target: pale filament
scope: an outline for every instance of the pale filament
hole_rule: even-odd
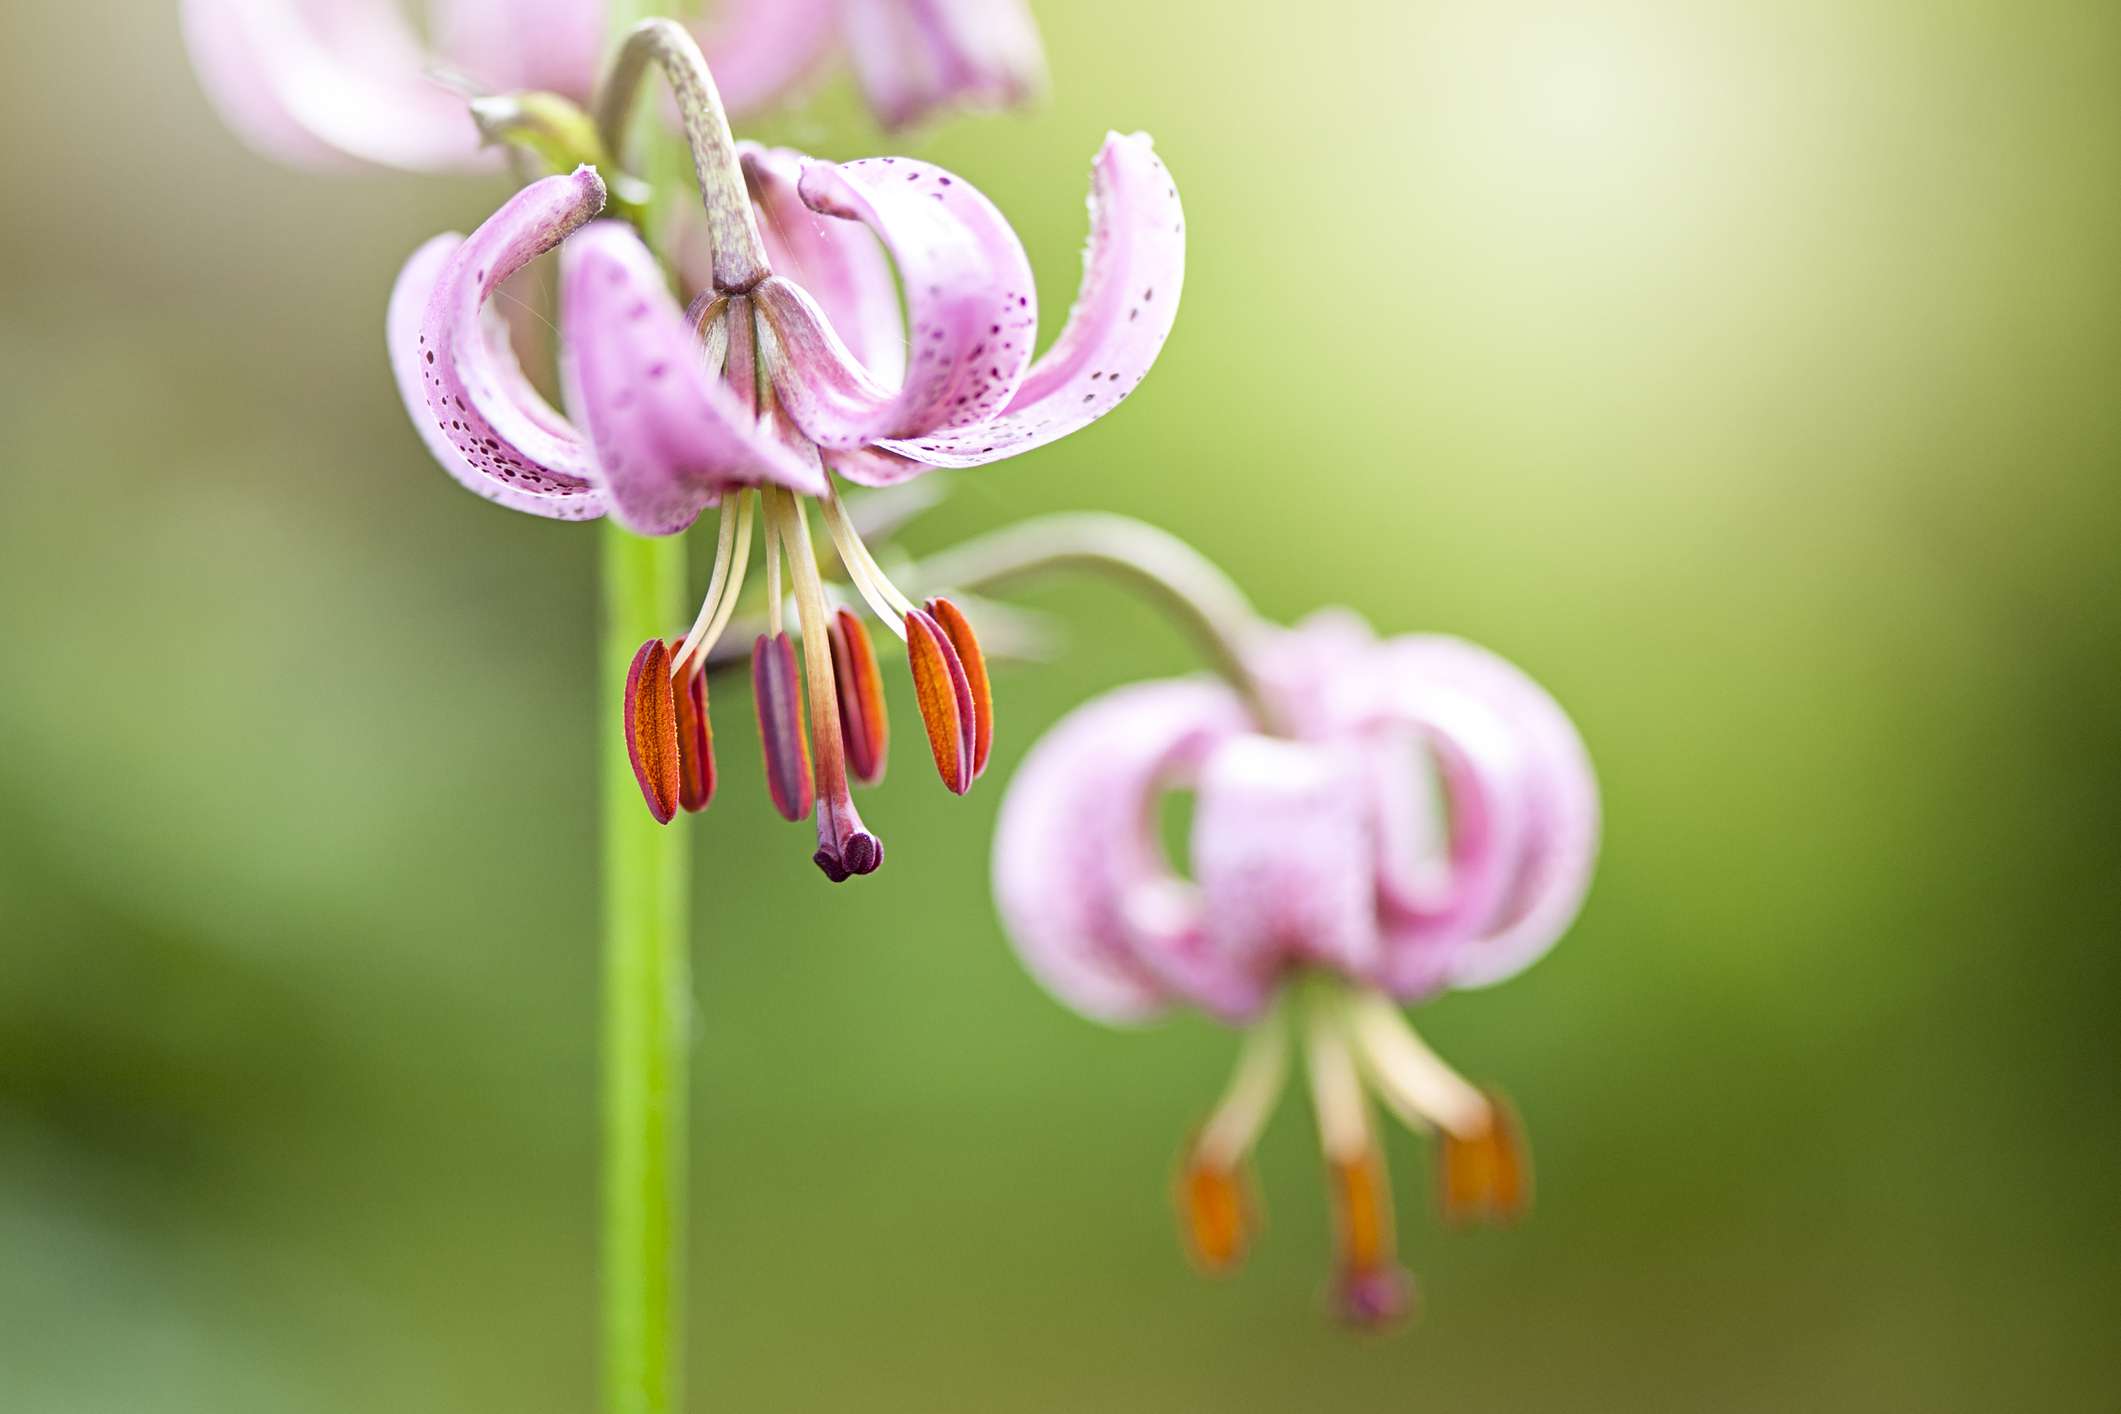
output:
[[[1306,1018],[1306,1059],[1320,1141],[1327,1158],[1338,1163],[1356,1163],[1372,1152],[1374,1146],[1370,1113],[1360,1073],[1347,1036],[1343,997],[1321,993],[1313,996]]]
[[[1486,1097],[1454,1071],[1420,1038],[1396,1006],[1381,993],[1365,992],[1349,1003],[1347,1016],[1362,1057],[1379,1092],[1395,1113],[1418,1129],[1434,1124],[1459,1139],[1476,1140],[1489,1133],[1493,1117]]]
[[[877,616],[902,640],[907,636],[902,619],[916,608],[913,602],[896,587],[878,564],[849,517],[832,479],[828,475],[827,492],[822,502],[826,522],[839,556],[850,578]]]
[[[749,491],[734,493],[734,506],[726,495],[720,512],[716,556],[710,583],[695,622],[673,660],[672,678],[681,678],[687,670],[688,661],[710,651],[719,635],[716,622],[727,623],[722,611],[725,599],[733,602],[741,590],[752,535],[753,501]]]
[[[1279,1006],[1248,1030],[1231,1081],[1200,1132],[1194,1151],[1210,1167],[1227,1171],[1236,1168],[1256,1144],[1285,1087],[1289,1057],[1288,1024]]]

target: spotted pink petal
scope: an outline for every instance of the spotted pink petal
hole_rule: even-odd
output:
[[[873,109],[886,127],[902,127],[919,121],[933,111],[952,105],[1003,106],[1024,102],[1043,88],[1046,66],[1038,32],[1024,0],[845,0],[845,25],[850,56]]]
[[[463,97],[430,78],[431,59],[393,0],[183,0],[182,21],[187,46],[207,94],[236,133],[266,155],[301,165],[329,165],[348,159],[416,170],[491,166]]]
[[[450,253],[437,272],[411,346],[422,384],[424,406],[411,407],[416,422],[426,418],[483,479],[500,483],[510,494],[506,503],[527,509],[586,495],[597,480],[596,466],[581,438],[530,387],[502,340],[491,336],[485,305],[496,286],[593,217],[603,207],[604,187],[594,170],[584,167],[569,176],[554,176],[528,186]],[[410,268],[400,283],[409,296]],[[541,514],[584,514],[541,509]],[[401,339],[393,359],[404,357]]]
[[[700,28],[699,37],[725,106],[733,113],[750,113],[784,96],[791,89],[801,84],[818,66],[836,38],[837,0],[720,0],[713,8],[712,22]]]
[[[607,0],[431,0],[437,46],[454,67],[490,91],[544,90],[578,98],[588,95],[595,84],[597,62],[603,50]]]
[[[1144,133],[1125,136],[1110,134],[1094,166],[1091,198],[1092,228],[1079,295],[1059,339],[1031,370],[998,418],[946,434],[908,435],[884,443],[888,450],[928,465],[960,468],[1018,455],[1085,427],[1111,411],[1139,385],[1157,358],[1173,326],[1183,282],[1185,245],[1183,212],[1175,184]]]
[[[1408,693],[1445,683],[1481,702],[1516,742],[1520,764],[1518,788],[1525,824],[1513,862],[1512,877],[1499,914],[1455,950],[1450,967],[1451,986],[1485,986],[1513,976],[1543,956],[1575,920],[1589,888],[1599,846],[1600,806],[1594,771],[1578,731],[1553,697],[1512,664],[1480,647],[1446,636],[1419,636],[1394,640],[1385,649],[1386,666]]]
[[[1295,742],[1248,733],[1218,745],[1205,761],[1197,791],[1192,836],[1193,871],[1203,900],[1205,938],[1227,967],[1267,980],[1290,964],[1314,963],[1353,977],[1373,976],[1382,960],[1376,908],[1376,855],[1363,760],[1345,747]]]
[[[1033,749],[1013,780],[1003,803],[994,848],[995,888],[1003,922],[1028,970],[1059,999],[1090,1018],[1116,1023],[1146,1020],[1183,995],[1165,979],[1180,974],[1207,991],[1208,969],[1194,953],[1179,952],[1161,969],[1145,959],[1198,941],[1195,903],[1163,854],[1155,814],[1156,800],[1168,782],[1188,776],[1217,743],[1250,728],[1243,704],[1229,689],[1206,680],[1141,684],[1104,696],[1071,714]],[[1248,978],[1229,979],[1233,991],[1245,989]],[[1235,1012],[1244,997],[1225,998]]]
[[[802,455],[758,420],[716,369],[709,370],[693,327],[671,294],[653,257],[631,229],[618,222],[596,222],[573,236],[563,251],[561,320],[575,409],[593,444],[598,477],[615,520],[641,535],[666,535],[684,530],[726,490],[772,482],[811,495],[823,494],[825,483],[814,453]]]
[[[897,386],[905,378],[906,338],[897,287],[889,261],[874,234],[858,224],[819,214],[804,204],[797,187],[805,160],[798,152],[743,143],[739,150],[772,268],[807,291],[852,354],[883,387]]]
[[[804,168],[798,186],[803,202],[814,212],[864,223],[878,236],[895,260],[911,324],[906,374],[897,389],[885,388],[858,363],[813,296],[780,279],[769,281],[756,292],[780,346],[775,385],[792,419],[823,448],[851,448],[886,437],[912,437],[983,422],[1005,406],[1025,377],[1037,328],[1035,289],[1027,258],[1015,234],[989,200],[966,182],[930,164],[903,158],[879,158],[838,165],[813,162]]]
[[[585,482],[548,476],[503,475],[493,456],[480,449],[477,464],[458,442],[455,424],[463,421],[461,414],[440,422],[430,411],[426,394],[435,374],[426,360],[421,328],[437,279],[464,242],[459,235],[442,235],[430,240],[409,259],[391,295],[387,319],[387,344],[396,383],[417,431],[437,461],[462,485],[506,507],[558,519],[594,519],[606,512],[602,495]],[[491,329],[482,331],[493,345],[488,352],[498,366],[521,376],[503,337],[494,343]]]

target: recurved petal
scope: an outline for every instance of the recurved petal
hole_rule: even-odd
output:
[[[415,428],[437,461],[463,486],[504,506],[557,519],[592,519],[605,514],[603,496],[587,483],[507,459],[485,446],[491,430],[473,436],[467,428],[482,425],[468,408],[455,405],[462,387],[452,381],[445,413],[432,407],[429,395],[444,383],[441,356],[421,332],[435,285],[464,242],[461,236],[444,234],[423,245],[406,264],[393,291],[388,309],[386,337],[395,380]],[[497,385],[522,377],[504,337],[496,341],[488,328],[478,335],[488,346],[482,354],[492,367]],[[518,395],[564,426],[525,383]]]
[[[537,503],[586,495],[595,478],[595,466],[580,436],[530,389],[514,360],[490,337],[484,309],[496,286],[553,247],[602,209],[606,191],[595,170],[585,167],[570,175],[547,178],[523,189],[450,254],[438,273],[414,342],[428,409],[440,432],[475,469]]]
[[[1037,322],[1034,281],[1020,241],[991,202],[968,183],[930,164],[903,158],[877,158],[845,164],[808,163],[797,185],[803,201],[814,212],[866,224],[895,260],[910,322],[906,373],[894,391],[850,363],[850,348],[824,320],[815,301],[759,292],[784,355],[775,384],[797,425],[823,448],[851,448],[882,438],[919,437],[942,429],[980,424],[1001,410],[1015,394],[1030,363]]]
[[[902,383],[906,368],[906,339],[897,286],[883,248],[873,233],[859,224],[820,214],[805,204],[797,188],[806,158],[794,151],[740,143],[741,159],[773,269],[808,292],[848,350],[885,389]]]
[[[562,324],[573,396],[594,448],[596,473],[615,519],[640,535],[672,534],[687,528],[725,489],[773,482],[807,494],[822,494],[825,479],[814,456],[802,455],[756,416],[704,356],[695,328],[671,294],[654,259],[628,226],[602,221],[579,232],[563,251]]]
[[[837,17],[835,0],[721,0],[714,8],[712,22],[700,28],[699,40],[712,69],[725,106],[733,113],[750,112],[778,99],[809,76],[832,45]]]
[[[1161,792],[1187,777],[1215,744],[1250,727],[1238,696],[1214,681],[1179,681],[1136,685],[1098,699],[1072,713],[1034,747],[1012,782],[1002,805],[992,860],[1000,916],[1028,970],[1059,999],[1090,1018],[1121,1024],[1150,1018],[1181,997],[1143,957],[1144,949],[1189,942],[1184,927],[1144,927],[1145,916],[1186,891],[1164,855],[1154,809]]]
[[[1092,226],[1082,285],[1066,326],[1052,348],[1033,366],[998,418],[944,434],[910,435],[887,441],[887,449],[932,466],[970,466],[1017,455],[1080,429],[1111,411],[1135,389],[1155,362],[1173,326],[1183,282],[1185,245],[1183,212],[1175,184],[1145,133],[1125,136],[1110,134],[1094,165],[1090,202]]]
[[[1262,978],[1293,963],[1316,963],[1360,980],[1372,978],[1381,960],[1376,911],[1376,854],[1362,761],[1348,750],[1246,734],[1219,744],[1205,762],[1196,797],[1192,838],[1193,865],[1204,908],[1203,929],[1207,943],[1229,968]]]
[[[184,0],[182,17],[185,40],[207,93],[230,127],[258,150],[284,161],[310,166],[349,158],[416,170],[491,164],[463,99],[428,76],[431,61],[392,0]]]
[[[1552,696],[1513,664],[1473,644],[1443,635],[1396,639],[1386,646],[1386,664],[1409,698],[1429,684],[1448,684],[1483,704],[1516,744],[1518,793],[1525,823],[1500,911],[1485,929],[1456,949],[1450,974],[1453,986],[1482,986],[1513,976],[1543,955],[1573,923],[1589,887],[1599,847],[1601,809],[1595,774],[1579,732]]]
[[[902,127],[950,105],[1003,106],[1027,101],[1044,86],[1045,60],[1038,32],[1024,0],[844,0],[849,54],[875,113],[887,127]]]
[[[603,46],[607,0],[431,0],[438,47],[456,68],[490,91],[544,90],[583,100],[591,92]]]
[[[1380,851],[1379,902],[1388,940],[1381,985],[1403,1000],[1416,1000],[1451,980],[1459,957],[1500,928],[1530,845],[1532,823],[1526,791],[1527,760],[1518,735],[1489,706],[1462,690],[1427,675],[1405,678],[1396,689],[1395,708],[1407,731],[1395,737],[1389,727],[1373,728],[1371,756],[1379,835],[1392,852]]]

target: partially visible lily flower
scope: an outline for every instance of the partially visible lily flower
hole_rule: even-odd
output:
[[[723,0],[702,38],[732,111],[748,112],[771,103],[801,83],[837,46],[845,51],[879,121],[889,128],[903,128],[950,107],[997,108],[1025,103],[1045,86],[1045,63],[1040,35],[1025,0]]]
[[[1501,658],[1453,638],[1418,636],[1380,642],[1352,615],[1324,614],[1294,631],[1269,630],[1248,653],[1253,695],[1204,679],[1127,687],[1076,711],[1033,750],[1006,795],[994,852],[1000,914],[1029,970],[1059,999],[1092,1019],[1133,1024],[1189,1004],[1248,1032],[1230,1089],[1192,1140],[1177,1183],[1182,1230],[1196,1261],[1213,1272],[1236,1266],[1256,1225],[1247,1159],[1283,1088],[1295,1033],[1300,1039],[1326,1164],[1339,1251],[1335,1296],[1341,1315],[1362,1326],[1386,1322],[1406,1309],[1412,1288],[1395,1259],[1391,1202],[1369,1097],[1440,1140],[1439,1200],[1450,1222],[1510,1221],[1529,1199],[1529,1161],[1508,1102],[1461,1079],[1410,1028],[1398,1005],[1506,979],[1537,960],[1574,921],[1595,863],[1599,810],[1592,770],[1576,730],[1548,694]],[[1190,879],[1172,867],[1160,839],[1160,799],[1191,790]]]
[[[298,165],[329,166],[354,161],[415,170],[441,170],[493,164],[460,87],[491,93],[542,91],[586,101],[602,57],[606,0],[434,0],[425,6],[425,34],[408,21],[397,0],[182,0],[182,25],[192,60],[207,93],[234,132],[268,156]]]
[[[334,165],[351,160],[416,170],[441,170],[491,164],[464,93],[550,93],[587,105],[603,49],[608,0],[427,0],[422,27],[410,23],[396,0],[182,0],[183,32],[204,87],[229,126],[262,153],[299,165]],[[999,106],[1021,102],[1043,87],[1044,62],[1039,36],[1023,0],[726,0],[703,31],[729,105],[740,112],[763,108],[801,82],[836,45],[844,45],[881,121],[898,128],[949,106]]]
[[[686,310],[632,227],[604,219],[605,181],[589,166],[527,186],[472,235],[434,238],[406,264],[391,302],[387,342],[405,403],[438,461],[466,487],[515,510],[571,521],[609,515],[638,535],[681,534],[708,508],[721,509],[716,565],[696,622],[676,643],[645,644],[628,681],[626,722],[645,801],[661,822],[711,796],[711,735],[685,725],[707,713],[701,673],[745,589],[756,506],[764,509],[769,630],[754,647],[754,690],[773,803],[791,821],[815,812],[820,867],[835,881],[876,869],[883,849],[854,811],[848,784],[881,775],[887,734],[875,655],[860,617],[829,602],[812,544],[808,505],[816,503],[855,597],[905,643],[931,752],[945,785],[962,795],[985,770],[994,731],[991,695],[976,635],[954,603],[910,598],[881,569],[846,512],[836,482],[889,486],[937,467],[975,465],[1018,455],[1088,425],[1122,402],[1149,370],[1172,326],[1183,276],[1183,219],[1176,190],[1146,136],[1109,136],[1093,167],[1093,225],[1081,295],[1054,345],[1034,360],[1038,318],[1033,278],[1021,243],[991,202],[959,177],[924,162],[888,157],[839,165],[732,142],[701,53],[685,30],[666,21],[641,26],[623,55],[601,126],[618,131],[648,62],[661,64],[682,97],[710,235],[706,287]],[[560,250],[560,357],[569,418],[547,404],[518,366],[490,301],[498,285],[553,249]],[[782,627],[784,569],[801,625],[802,660]]]

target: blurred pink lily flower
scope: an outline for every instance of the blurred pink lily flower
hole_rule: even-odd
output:
[[[195,69],[209,98],[235,133],[264,154],[296,165],[329,166],[358,161],[418,171],[491,165],[463,92],[437,76],[447,73],[485,92],[546,91],[585,101],[593,85],[604,46],[605,0],[434,0],[426,6],[426,36],[409,21],[396,0],[182,0],[183,30]]]
[[[1411,1288],[1395,1259],[1389,1196],[1367,1096],[1374,1093],[1408,1123],[1441,1135],[1441,1203],[1452,1221],[1514,1218],[1528,1197],[1529,1166],[1508,1104],[1460,1079],[1409,1028],[1397,1005],[1509,978],[1542,956],[1573,921],[1589,884],[1600,830],[1597,788],[1579,734],[1549,695],[1501,658],[1456,639],[1421,635],[1380,642],[1354,617],[1329,613],[1293,631],[1269,630],[1248,661],[1269,722],[1233,688],[1201,679],[1127,687],[1076,711],[1031,752],[1005,799],[993,857],[1000,914],[1029,970],[1060,1000],[1092,1019],[1134,1024],[1188,1004],[1250,1031],[1228,1094],[1194,1139],[1178,1180],[1182,1226],[1198,1262],[1218,1272],[1239,1262],[1254,1224],[1246,1160],[1285,1083],[1291,1026],[1281,994],[1301,987],[1300,1032],[1332,1188],[1339,1240],[1338,1307],[1350,1321],[1374,1325],[1400,1313]],[[1173,868],[1160,841],[1159,799],[1191,790],[1190,879]]]
[[[1040,36],[1026,0],[724,0],[702,38],[732,112],[749,112],[764,107],[802,82],[836,47],[844,50],[877,118],[888,128],[902,128],[951,107],[995,108],[1022,104],[1043,90],[1046,63]]]
[[[1146,135],[1109,136],[1094,165],[1090,246],[1080,295],[1054,345],[1034,360],[1038,313],[1029,261],[1008,222],[972,185],[928,163],[888,157],[838,165],[731,141],[696,44],[677,25],[644,25],[631,54],[658,56],[681,79],[710,240],[709,285],[687,311],[674,299],[661,266],[629,225],[600,220],[606,186],[591,167],[529,185],[470,236],[441,235],[417,250],[401,274],[388,311],[387,343],[403,400],[436,459],[463,485],[507,507],[566,521],[609,515],[643,536],[683,533],[710,506],[722,508],[716,567],[695,625],[677,645],[645,644],[626,691],[627,735],[645,799],[658,821],[707,804],[713,779],[702,670],[746,586],[754,489],[765,509],[770,628],[754,649],[754,688],[772,798],[791,821],[816,810],[819,866],[836,881],[877,868],[883,848],[853,810],[848,777],[871,782],[883,771],[882,695],[862,619],[827,603],[811,544],[808,502],[816,500],[855,592],[906,644],[931,751],[946,787],[963,795],[985,769],[994,727],[986,674],[972,626],[948,600],[913,601],[890,581],[845,513],[835,479],[882,487],[942,466],[971,466],[1021,454],[1094,422],[1126,398],[1152,365],[1172,326],[1183,277],[1184,229],[1177,191]],[[567,417],[540,396],[517,363],[491,301],[499,285],[553,249],[561,251],[559,344]],[[803,668],[780,624],[784,562],[802,621]]]
[[[603,55],[607,0],[428,0],[423,27],[411,23],[396,0],[182,0],[184,35],[205,90],[231,128],[264,154],[299,165],[336,165],[350,160],[415,170],[453,169],[490,163],[461,87],[487,93],[552,92],[586,105]],[[730,109],[744,113],[768,106],[802,82],[838,44],[844,46],[880,120],[899,128],[947,106],[998,106],[1022,102],[1043,87],[1044,60],[1039,35],[1023,0],[726,0],[701,32]]]

